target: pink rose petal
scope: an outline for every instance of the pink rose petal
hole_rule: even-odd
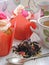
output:
[[[4,13],[0,12],[0,19],[7,19],[7,17]]]
[[[28,15],[28,11],[24,10],[22,10],[22,15],[25,17],[29,16]]]

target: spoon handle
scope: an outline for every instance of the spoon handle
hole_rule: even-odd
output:
[[[12,63],[12,64],[19,64],[19,65],[21,64],[21,65],[24,64],[26,62],[32,60],[40,59],[40,58],[49,57],[49,53],[43,54],[37,57],[31,57],[31,58],[25,59],[23,58],[23,59],[17,58],[17,57],[8,58],[8,59],[6,59],[9,63]],[[18,59],[19,59],[19,60]],[[18,61],[17,60],[18,60]]]
[[[45,53],[47,54],[43,54],[37,57],[32,57],[25,60],[24,62],[26,62],[30,60],[34,60],[42,58],[49,57],[49,53]]]

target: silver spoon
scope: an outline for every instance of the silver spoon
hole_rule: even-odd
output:
[[[47,54],[43,54],[39,56],[35,57],[31,57],[26,59],[27,58],[23,58],[13,57],[7,59],[8,63],[20,65],[19,64],[21,65],[25,63],[23,62],[26,62],[30,60],[34,60],[46,57],[49,57],[49,53],[45,53]]]

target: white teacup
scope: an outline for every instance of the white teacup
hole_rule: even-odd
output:
[[[45,20],[46,21],[49,21],[49,16],[45,16],[41,17],[40,20],[39,18],[37,23],[36,21],[37,27],[37,29],[35,31],[30,25],[30,29],[38,35],[43,42],[44,45],[49,48],[49,26],[44,25]],[[32,19],[31,22],[33,21]]]

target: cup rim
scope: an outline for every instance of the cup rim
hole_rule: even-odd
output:
[[[45,18],[49,17],[49,14],[48,16],[44,16],[39,18],[38,20],[38,24],[43,27],[48,28],[49,28],[49,26],[46,26],[40,23],[39,21],[44,18],[47,17]]]
[[[47,5],[45,6],[49,5],[49,1],[42,1],[45,2],[44,4],[40,2],[38,2],[38,5],[43,6]]]

